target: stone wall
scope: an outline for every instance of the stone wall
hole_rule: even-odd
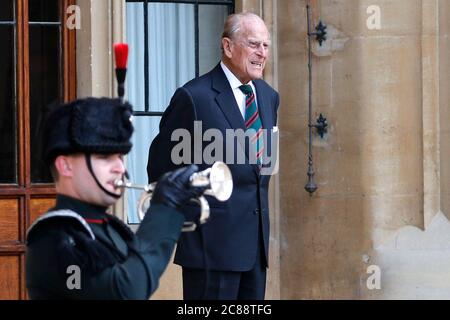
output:
[[[450,29],[450,0],[238,0],[235,11],[253,11],[264,18],[272,34],[271,59],[265,70],[265,79],[281,93],[279,124],[281,138],[280,173],[271,180],[271,212],[270,263],[267,292],[267,299],[357,299],[450,298],[450,279],[448,275],[450,264],[450,128],[449,88],[450,82],[450,45],[448,37]],[[100,1],[80,0],[84,27],[78,32],[78,95],[111,95],[115,87],[110,52],[106,48],[123,37],[123,0]],[[306,1],[311,5],[314,24],[320,19],[328,26],[328,39],[321,47],[313,41],[313,96],[314,120],[321,112],[327,117],[330,129],[323,139],[314,133],[313,147],[315,178],[319,188],[312,197],[303,189],[307,181],[308,121],[308,91]],[[153,297],[157,299],[181,299],[181,272],[178,266],[170,265],[162,279],[160,288]]]
[[[279,84],[282,101],[280,120],[281,140],[280,211],[280,271],[282,299],[342,299],[383,298],[428,297],[434,284],[439,283],[441,297],[450,297],[450,283],[444,272],[448,270],[447,245],[442,243],[431,257],[425,254],[428,248],[436,248],[436,244],[447,240],[445,234],[448,230],[444,214],[435,219],[442,203],[443,213],[448,205],[448,179],[439,179],[448,175],[448,148],[445,143],[447,111],[448,63],[447,14],[450,3],[432,0],[326,1],[310,1],[316,24],[319,16],[328,26],[329,38],[322,48],[313,43],[313,101],[315,118],[322,112],[329,120],[329,132],[323,139],[314,135],[313,150],[318,190],[311,198],[303,189],[306,182],[307,160],[307,50],[305,1],[278,1],[279,59]],[[373,265],[380,271],[381,290],[369,290],[366,285]],[[431,244],[417,245],[424,236],[419,230],[432,225],[434,229]],[[430,282],[422,264],[429,259],[433,259],[436,282]],[[370,5],[380,9],[380,29],[367,27],[373,17]],[[394,244],[400,233],[413,244],[401,246]],[[404,272],[405,281],[395,281],[395,286],[383,286]],[[420,283],[428,283],[428,289],[421,290]]]

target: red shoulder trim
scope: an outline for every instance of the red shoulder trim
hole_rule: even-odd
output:
[[[104,224],[106,221],[103,219],[85,219],[86,221],[87,222],[91,224]]]

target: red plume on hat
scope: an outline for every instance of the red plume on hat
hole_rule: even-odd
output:
[[[114,48],[116,67],[116,76],[118,83],[118,96],[123,99],[124,93],[124,86],[126,75],[127,68],[127,64],[129,49],[128,44],[124,43],[118,43],[114,44]]]

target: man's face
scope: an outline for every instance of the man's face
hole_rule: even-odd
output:
[[[223,41],[224,52],[226,63],[235,76],[244,84],[245,84],[252,80],[262,78],[263,76],[263,71],[268,57],[270,41],[270,35],[263,21],[255,18],[249,18],[242,21],[241,30],[231,39],[225,38]]]
[[[70,156],[74,174],[72,178],[73,180],[73,187],[78,198],[83,201],[100,206],[109,206],[115,203],[117,199],[107,194],[99,188],[87,167],[85,156],[84,153]],[[125,171],[122,154],[108,154],[104,155],[100,154],[91,154],[91,163],[93,172],[101,185],[109,192],[119,195],[122,193],[121,189],[116,189],[113,182],[117,179],[121,179]]]

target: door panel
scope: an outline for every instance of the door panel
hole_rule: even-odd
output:
[[[32,198],[31,201],[30,210],[29,225],[31,225],[38,217],[44,213],[49,209],[54,206],[55,202],[55,198]]]
[[[0,243],[9,243],[20,242],[19,218],[19,201],[16,199],[0,199],[0,206],[1,210],[0,219]]]
[[[16,300],[21,298],[20,291],[21,283],[21,265],[20,256],[16,255],[10,256],[0,256],[0,300]]]

